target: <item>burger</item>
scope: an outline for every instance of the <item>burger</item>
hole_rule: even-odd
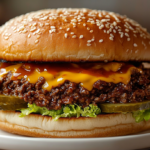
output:
[[[124,16],[110,12],[96,10],[82,9],[47,9],[29,13],[15,18],[0,27],[0,57],[1,61],[0,66],[0,129],[11,133],[36,137],[103,137],[124,135],[137,133],[146,130],[150,129],[150,69],[146,68],[143,63],[150,61],[150,34],[136,22]]]

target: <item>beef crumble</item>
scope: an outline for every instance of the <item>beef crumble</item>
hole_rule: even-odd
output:
[[[78,83],[74,83],[69,81],[65,81],[63,84],[53,88],[49,91],[42,89],[42,85],[43,85],[45,81],[44,77],[40,77],[36,83],[34,84],[30,83],[25,79],[24,78],[13,81],[11,78],[12,74],[10,72],[1,78],[0,85],[0,94],[18,96],[25,101],[30,103],[30,104],[34,103],[39,106],[44,106],[48,108],[49,109],[55,109],[55,110],[59,109],[64,105],[69,104],[73,104],[75,103],[83,107],[85,107],[92,103],[93,104],[97,105],[101,103],[122,103],[139,102],[150,99],[150,71],[149,69],[145,70],[141,73],[136,69],[135,68],[132,72],[131,78],[129,83],[128,84],[118,83],[116,84],[112,83],[108,83],[104,81],[99,80],[93,84],[93,90],[89,91],[83,87]]]

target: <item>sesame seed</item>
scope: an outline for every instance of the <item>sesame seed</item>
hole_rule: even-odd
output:
[[[118,28],[118,26],[115,26],[116,31]]]
[[[110,21],[110,19],[102,19],[101,22],[105,22]]]
[[[93,30],[90,30],[90,33],[93,33]]]
[[[34,27],[30,29],[31,32],[36,30],[36,27]]]
[[[113,32],[116,33],[116,30],[114,28]]]
[[[127,41],[130,41],[130,38],[127,38]]]
[[[74,32],[69,33],[72,34],[74,34]]]
[[[22,31],[22,33],[26,33],[28,31],[26,29]]]
[[[137,53],[139,51],[137,50],[134,52]]]
[[[95,21],[91,21],[91,24],[95,24]]]
[[[109,39],[113,41],[113,37],[109,37]]]
[[[100,57],[104,57],[104,54],[100,54]]]
[[[24,78],[27,78],[27,75],[24,75]]]
[[[87,43],[87,46],[91,46],[91,44],[89,43]]]
[[[114,35],[112,34],[109,35],[112,37],[114,37]]]
[[[112,29],[110,27],[109,31],[112,32]]]
[[[80,39],[83,38],[83,35],[80,35],[79,37]]]
[[[89,26],[88,28],[87,26],[87,30],[90,30]]]
[[[16,30],[17,27],[13,27],[13,30]]]
[[[51,25],[49,23],[45,23],[46,26]]]
[[[129,29],[125,29],[126,32],[129,32]]]
[[[110,27],[109,32],[112,32],[112,29]]]
[[[85,22],[84,24],[83,22],[83,26],[86,26]]]
[[[46,67],[45,69],[44,67],[44,71],[47,71]]]
[[[77,22],[77,20],[75,19],[70,20],[73,22]]]
[[[71,28],[67,28],[66,31],[69,31],[70,29]]]
[[[86,41],[89,43],[92,41],[90,40]]]
[[[109,24],[105,24],[106,29],[107,28],[111,28],[109,26]]]
[[[98,16],[101,17],[102,17],[101,13],[99,13]]]
[[[36,40],[35,43],[38,43],[39,41],[40,40]]]
[[[41,34],[40,29],[36,30],[38,31],[34,31],[38,34]]]
[[[113,25],[116,26],[118,24],[115,22],[113,22]]]
[[[113,14],[115,13],[110,13],[111,16],[115,18],[114,19],[118,22],[120,22],[120,21],[116,15]]]
[[[128,52],[130,50],[128,49],[125,51]]]
[[[64,35],[66,39],[68,35],[67,34],[66,32]]]
[[[129,37],[129,34],[127,33],[125,33],[125,36]]]
[[[62,27],[58,28],[61,29],[62,29]]]
[[[51,26],[51,29],[55,29],[55,26]]]
[[[9,37],[4,37],[5,40],[8,40]]]
[[[31,34],[28,34],[28,38],[32,37],[31,36]]]
[[[135,43],[132,45],[135,47],[139,46]]]
[[[100,26],[100,23],[96,23],[97,26]]]
[[[105,63],[109,62],[107,61],[109,60],[104,60]]]
[[[110,18],[110,16],[108,15],[104,16],[107,18]]]
[[[99,29],[103,29],[104,27],[103,23],[102,25],[99,26]]]
[[[48,16],[45,16],[45,17],[38,19],[41,20],[47,20],[48,18]]]
[[[134,30],[133,33],[137,33],[138,32]]]
[[[56,32],[56,29],[51,29],[52,32]]]
[[[76,38],[76,35],[73,35],[72,38]]]
[[[19,31],[26,29],[23,27],[25,26],[21,26],[19,29]]]
[[[102,43],[103,41],[103,39],[100,39],[99,42]]]
[[[63,21],[68,22],[68,20],[66,19]]]
[[[75,25],[76,27],[76,23],[72,23],[74,27]]]
[[[129,28],[130,30],[134,30],[130,25]]]
[[[104,33],[106,33],[106,30],[104,30]]]
[[[108,30],[107,33],[108,34],[111,32]]]
[[[42,23],[40,23],[40,27],[43,27],[45,25]]]
[[[36,21],[34,24],[33,22],[33,26],[36,26],[37,25]]]
[[[33,19],[31,18],[29,18],[29,22],[33,21]]]
[[[123,38],[124,34],[125,33],[121,33],[120,36],[120,38]]]
[[[93,39],[92,37],[91,41],[95,41],[94,37]]]
[[[41,38],[40,37],[40,35],[37,35],[37,39]]]

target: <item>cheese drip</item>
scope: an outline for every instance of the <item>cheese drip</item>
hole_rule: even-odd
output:
[[[12,80],[21,79],[21,78],[25,78],[31,83],[36,83],[39,78],[41,76],[45,78],[45,82],[43,86],[43,89],[50,91],[53,87],[57,87],[58,85],[62,84],[67,80],[73,82],[78,83],[82,86],[90,91],[93,87],[93,85],[97,80],[101,80],[103,81],[116,83],[123,82],[121,83],[127,84],[130,80],[132,69],[135,69],[136,67],[132,65],[123,63],[112,62],[110,63],[79,63],[81,64],[75,63],[47,63],[41,64],[21,63],[15,64],[1,63],[0,72],[0,78],[4,75],[8,73],[10,71],[13,73],[12,78]]]

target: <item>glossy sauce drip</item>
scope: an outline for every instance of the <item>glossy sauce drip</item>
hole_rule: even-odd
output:
[[[89,90],[91,90],[95,81],[96,82],[98,80],[102,80],[108,82],[112,82],[117,83],[122,82],[126,84],[129,82],[131,74],[131,70],[136,67],[132,66],[134,65],[129,64],[113,62],[109,63],[43,63],[39,64],[33,63],[26,63],[14,64],[2,63],[0,67],[1,71],[0,77],[1,76],[9,71],[13,72],[12,80],[20,79],[22,78],[26,78],[29,82],[34,83],[36,83],[39,77],[42,76],[44,77],[46,81],[44,85],[43,86],[44,89],[51,90],[52,87],[55,87],[59,85],[59,84],[63,84],[66,80],[68,80],[72,82],[79,83],[84,87]]]

